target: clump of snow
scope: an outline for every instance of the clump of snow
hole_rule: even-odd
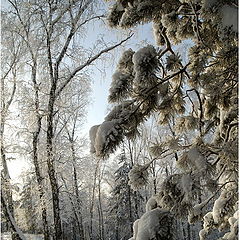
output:
[[[133,69],[133,64],[132,59],[134,53],[135,53],[131,48],[127,50],[123,52],[123,53],[118,63],[117,68],[118,70],[129,73],[132,73]]]
[[[115,119],[112,120],[103,122],[97,129],[96,136],[94,146],[96,152],[96,156],[104,156],[104,155],[107,151],[108,150],[114,149],[115,145],[115,143],[119,141],[119,136],[121,135],[122,131],[119,125],[119,120]]]
[[[147,46],[140,49],[135,53],[134,52],[133,58],[134,68],[136,75],[135,73],[135,78],[134,80],[136,85],[140,84],[143,81],[141,80],[145,80],[145,77],[151,75],[156,70],[158,66],[157,53],[155,48],[151,45],[147,45]]]
[[[97,132],[98,129],[100,125],[96,125],[92,127],[91,128],[89,132],[90,140],[90,151],[91,153],[95,153],[96,152],[95,145],[95,140]]]
[[[157,63],[156,60],[157,53],[155,49],[152,45],[147,45],[147,46],[140,49],[133,55],[133,58],[134,68],[136,72],[144,72],[146,67],[150,67],[152,71],[157,66],[153,63]]]
[[[124,11],[124,8],[121,2],[117,1],[119,2],[117,2],[110,8],[110,12],[109,12],[110,14],[108,16],[108,22],[111,28],[112,27],[116,27],[118,25],[122,15]]]
[[[203,218],[204,219],[203,228],[206,230],[208,230],[213,227],[214,223],[213,214],[212,212],[208,212]]]
[[[207,235],[207,231],[204,229],[202,229],[199,233],[200,240],[205,240]]]
[[[153,24],[154,25],[152,25],[154,37],[156,43],[161,46],[165,44],[165,41],[161,33],[161,30],[163,26],[162,25],[160,22],[155,23],[154,21]]]
[[[169,229],[171,226],[171,218],[170,213],[166,210],[158,208],[152,210],[147,212],[138,220],[134,223],[134,235],[133,239],[136,240],[148,240],[161,238],[162,239],[169,239]]]
[[[208,8],[210,8],[218,3],[218,0],[204,0],[203,3],[203,7]]]
[[[157,208],[157,202],[155,196],[153,196],[147,201],[146,206],[146,212],[151,211],[153,209]]]
[[[238,230],[239,224],[237,223],[239,223],[238,219],[239,219],[238,215],[238,211],[236,211],[233,216],[228,219],[228,221],[230,225],[230,232],[228,232],[224,235],[222,239],[225,240],[234,240],[238,238]]]
[[[128,175],[129,177],[129,184],[133,190],[137,190],[148,183],[148,174],[149,176],[148,170],[149,164],[143,165],[142,165],[136,164],[138,165],[134,165],[132,169],[130,171]]]
[[[187,201],[186,199],[191,199],[192,195],[192,192],[188,193],[188,197],[185,196],[185,193],[181,182],[182,174],[175,174],[166,178],[163,182],[160,187],[160,189],[156,197],[156,198],[158,205],[168,209],[176,215],[181,216],[187,215],[189,210],[192,205],[191,201]],[[189,188],[186,185],[185,189]]]
[[[224,193],[221,193],[220,197],[215,201],[213,209],[213,218],[215,223],[217,224],[221,222],[222,220],[224,208],[226,204],[230,198],[226,192],[222,192]]]
[[[133,78],[130,74],[118,71],[114,73],[112,77],[112,81],[110,91],[109,89],[110,94],[113,94],[115,91],[116,93],[119,88],[121,90],[122,89],[124,85],[128,85],[128,81],[129,83]]]
[[[234,141],[230,141],[226,142],[223,146],[222,153],[222,155],[224,158],[229,160],[229,162],[234,161],[236,161],[238,158],[238,141],[236,140]]]
[[[236,206],[233,204],[236,202],[237,198],[237,187],[229,184],[221,193],[219,197],[215,202],[213,208],[213,216],[214,222],[218,227],[219,231],[221,231],[226,228],[229,224],[228,219],[233,216],[233,215],[236,210]]]
[[[183,152],[183,153],[179,159],[176,163],[176,166],[181,169],[187,170],[191,169],[191,163],[189,161],[187,154],[187,152]]]
[[[162,144],[155,144],[149,147],[149,152],[153,155],[151,156],[158,157],[162,154],[163,150],[163,148]]]
[[[179,117],[176,122],[175,128],[177,133],[181,133],[187,130],[192,130],[196,128],[198,123],[198,119],[196,118],[191,115],[189,116],[187,116]]]
[[[238,8],[228,5],[224,5],[224,6],[220,8],[220,10],[222,17],[222,24],[223,28],[228,27],[232,27],[232,30],[236,32],[238,32]]]
[[[169,82],[168,82],[161,84],[159,89],[159,93],[161,97],[163,97],[168,93],[169,85],[170,85]]]
[[[168,56],[167,55],[166,62],[166,69],[169,70],[174,70],[178,69],[181,65],[180,65],[182,60],[180,59],[180,55],[178,54],[172,54]]]
[[[178,21],[177,13],[174,11],[171,12],[163,15],[162,14],[162,18],[161,21],[163,26],[167,28],[172,30],[175,29],[176,24]]]
[[[191,162],[195,166],[197,170],[202,171],[206,170],[207,166],[207,163],[205,158],[200,152],[197,147],[194,147],[190,149],[187,154],[188,157]]]
[[[138,224],[140,220],[141,219],[138,219],[134,222],[133,227],[133,237],[130,239],[134,239],[132,240],[136,239],[138,231]]]
[[[191,210],[188,216],[188,219],[189,223],[193,223],[197,221],[201,218],[202,218],[203,214],[203,209],[209,201],[209,199],[206,199],[206,200],[200,203],[195,205]]]
[[[123,53],[118,63],[117,67],[117,71],[113,74],[112,78],[111,87],[109,91],[109,93],[110,93],[108,98],[109,102],[115,102],[127,97],[128,95],[131,91],[131,85],[134,77],[133,72],[133,64],[132,59],[134,52],[132,49],[129,49]]]
[[[180,184],[184,194],[184,199],[182,200],[184,200],[188,202],[188,201],[192,199],[190,199],[192,195],[193,182],[192,178],[190,174],[184,174],[181,179]]]
[[[129,114],[131,114],[133,107],[133,101],[125,101],[120,104],[114,107],[108,114],[105,118],[105,121],[110,121],[114,119],[119,119],[123,120],[129,117]]]
[[[121,19],[119,23],[119,26],[124,27],[122,28],[126,27],[130,27],[133,23],[134,25],[134,16],[137,16],[138,17],[134,8],[131,6],[132,7],[125,8],[125,10],[123,14],[122,15]]]

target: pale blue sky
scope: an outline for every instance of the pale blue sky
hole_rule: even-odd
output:
[[[148,42],[154,44],[154,41],[152,31],[151,24],[144,24],[146,25],[141,25],[136,29],[134,30],[135,34],[127,43],[117,49],[112,53],[116,56],[106,65],[102,67],[100,63],[97,67],[99,68],[103,67],[105,71],[105,75],[102,75],[95,67],[92,77],[93,77],[92,92],[91,96],[92,100],[92,104],[87,108],[89,109],[86,122],[83,127],[83,131],[86,135],[91,127],[91,126],[99,124],[103,122],[107,111],[108,105],[109,105],[107,100],[108,96],[108,91],[110,87],[111,82],[111,78],[116,69],[116,65],[121,54],[125,50],[129,48],[136,50],[140,47],[145,45],[147,41]],[[99,29],[99,32],[104,32],[105,36],[104,38],[108,40],[117,41],[125,38],[116,30],[110,29],[106,29],[102,28],[104,29]],[[89,33],[94,37],[96,36],[96,32],[92,31],[94,32]]]

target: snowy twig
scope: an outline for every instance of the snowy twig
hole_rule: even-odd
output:
[[[191,103],[192,105],[192,114],[195,113],[197,117],[197,114],[198,116],[196,109],[195,111],[195,107],[194,103],[189,95],[187,91],[186,92],[186,96],[184,97],[187,97]]]
[[[203,120],[202,122],[203,116],[203,107],[201,98],[199,93],[194,87],[193,89],[187,90],[185,91],[188,92],[195,91],[196,94],[198,98],[200,111],[199,122],[199,130],[202,137],[203,134],[202,130]]]

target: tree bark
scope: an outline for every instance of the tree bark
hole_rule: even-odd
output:
[[[67,187],[67,184],[62,175],[61,176],[61,177],[67,191],[68,197],[70,201],[72,208],[74,216],[74,218],[73,218],[75,222],[74,226],[77,225],[79,235],[80,239],[85,239],[84,237],[83,230],[82,221],[82,217],[81,215],[81,219],[78,214],[79,212],[78,213],[78,208],[76,208],[73,200],[69,191]],[[73,234],[76,234],[76,232],[74,228],[75,233]]]
[[[104,240],[104,227],[103,212],[102,208],[101,193],[101,177],[99,173],[98,189],[98,199],[99,205],[98,203],[99,207],[99,231],[100,239],[103,240]]]
[[[59,189],[55,171],[54,161],[53,144],[54,133],[53,132],[53,126],[54,108],[55,96],[56,86],[56,82],[53,82],[50,92],[49,100],[48,105],[47,126],[47,160],[48,172],[52,193],[53,212],[54,222],[54,228],[55,232],[54,239],[57,240],[62,240],[62,229],[60,216],[59,197]]]
[[[34,85],[35,95],[35,112],[37,119],[37,128],[35,132],[33,134],[32,147],[33,145],[33,160],[35,171],[36,176],[38,184],[38,188],[40,201],[42,204],[41,214],[42,218],[43,226],[44,240],[50,240],[50,238],[48,226],[47,217],[46,202],[44,197],[43,178],[41,174],[40,169],[38,157],[38,149],[39,137],[41,129],[42,122],[41,121],[42,119],[39,113],[39,96],[37,83],[36,76],[37,63],[35,61],[32,68],[32,81]]]
[[[78,186],[78,179],[76,165],[76,156],[74,144],[75,130],[75,129],[77,118],[75,118],[74,123],[74,124],[71,135],[68,133],[68,137],[71,145],[72,159],[73,170],[74,186],[75,193],[76,197],[77,207],[77,212],[76,217],[80,238],[80,239],[84,239],[84,231],[82,217],[82,203],[80,197]]]
[[[94,182],[92,192],[92,201],[90,207],[90,239],[92,240],[93,238],[93,214],[94,206],[95,196],[96,182],[97,174],[99,165],[99,161],[101,160],[98,160],[94,175]]]
[[[75,192],[77,203],[77,216],[79,232],[80,235],[80,239],[84,239],[84,231],[83,227],[82,212],[82,203],[80,199],[78,187],[77,174],[77,173],[75,165],[75,161],[73,165],[74,179],[74,184]]]

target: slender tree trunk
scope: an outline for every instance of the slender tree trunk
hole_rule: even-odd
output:
[[[137,194],[136,190],[135,192],[134,190],[133,197],[134,201],[135,217],[139,218],[138,209],[138,205],[137,198],[138,200]],[[134,164],[134,161],[132,149],[131,145],[130,140],[126,140],[128,141],[128,145],[130,157],[130,168],[132,168]],[[131,231],[133,231],[132,229],[131,227]],[[130,190],[130,185],[129,188]]]
[[[104,240],[104,226],[103,213],[101,199],[101,180],[99,175],[98,191],[98,195],[99,209],[99,225],[100,239],[103,240]]]
[[[48,106],[47,127],[47,160],[48,172],[52,193],[53,212],[54,222],[54,226],[55,232],[54,239],[57,240],[62,240],[62,229],[60,216],[59,195],[59,189],[55,171],[54,161],[53,144],[54,133],[53,132],[53,124],[54,110],[55,94],[56,88],[56,84],[55,81],[52,85],[49,98]]]
[[[69,194],[68,188],[66,182],[63,177],[64,176],[61,176],[62,180],[67,191],[68,197],[70,201],[74,215],[75,226],[76,224],[78,229],[79,235],[79,236],[81,240],[84,239],[84,235],[82,235],[80,231],[81,227],[81,224],[79,220],[78,210],[77,210],[73,200],[70,193]]]
[[[154,194],[158,193],[157,192],[157,179],[156,168],[155,163],[156,165],[155,161],[153,164],[152,162],[152,167],[153,181]]]
[[[3,169],[3,187],[7,197],[8,208],[13,216],[14,209],[13,208],[13,204],[12,193],[11,188],[10,177],[7,164],[6,158],[4,145],[1,136],[1,157]]]
[[[77,203],[77,218],[79,231],[80,237],[80,239],[84,239],[83,221],[82,220],[82,204],[79,193],[78,185],[78,181],[76,165],[76,157],[74,145],[73,139],[74,138],[70,139],[71,145],[72,154],[73,170],[74,182],[74,186]],[[74,137],[74,129],[73,132],[73,136],[71,137]]]
[[[41,129],[41,117],[39,114],[39,99],[38,88],[36,80],[36,71],[37,65],[35,61],[34,64],[32,68],[32,80],[34,85],[35,95],[35,112],[37,119],[37,128],[35,132],[33,134],[33,139],[32,143],[33,149],[33,160],[35,171],[36,176],[38,184],[39,195],[40,201],[42,204],[41,214],[42,218],[44,235],[44,240],[50,240],[50,238],[48,226],[47,217],[46,202],[44,197],[43,182],[43,178],[41,175],[39,163],[38,158],[38,150],[39,136]]]
[[[99,235],[98,239],[101,240],[102,240],[102,236],[101,223],[101,218],[100,207],[98,203],[97,207],[98,213],[98,227]]]
[[[118,240],[119,238],[119,225],[118,216],[116,216],[116,228],[115,226],[116,238]],[[118,209],[118,208],[117,207],[117,209]]]
[[[128,184],[128,197],[129,211],[129,218],[132,223],[134,220],[133,213],[132,215],[132,210],[131,195],[131,188]],[[131,229],[132,231],[132,228]]]
[[[5,151],[2,139],[2,136],[1,138],[1,157],[3,169],[2,186],[1,186],[4,192],[3,194],[5,194],[7,198],[6,201],[4,198],[4,203],[5,203],[14,221],[14,211],[12,193],[10,179],[8,168],[6,160]],[[11,226],[10,220],[9,222],[8,220],[9,226],[13,231],[12,233],[13,235],[13,240],[17,240],[18,239],[15,235],[14,233],[14,229]]]
[[[93,238],[93,213],[94,205],[95,197],[96,181],[98,169],[99,166],[98,166],[100,159],[97,163],[97,164],[94,175],[94,183],[92,191],[92,202],[90,208],[90,239],[92,240]]]
[[[183,234],[183,239],[186,240],[187,238],[186,237],[186,233],[185,226],[184,222],[181,222]]]
[[[33,141],[33,159],[36,176],[38,184],[39,196],[40,200],[42,204],[42,214],[41,212],[43,225],[44,235],[44,240],[50,240],[50,238],[48,226],[47,217],[46,202],[44,197],[43,182],[42,184],[43,179],[41,175],[40,170],[38,159],[38,154],[37,156],[38,149],[37,144],[38,146],[38,136],[39,132],[37,132],[34,134]]]
[[[187,221],[187,230],[188,236],[188,240],[192,240],[191,235],[191,227],[189,223]]]

